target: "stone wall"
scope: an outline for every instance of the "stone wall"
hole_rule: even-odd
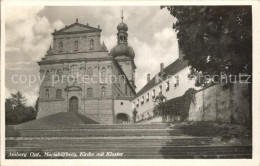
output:
[[[188,120],[193,121],[203,121],[201,120],[210,121],[214,121],[231,123],[232,122],[245,125],[248,123],[249,117],[249,113],[248,90],[248,84],[243,84],[237,83],[230,85],[224,84],[220,84],[198,91],[195,95],[191,103],[189,111],[189,116]]]
[[[115,118],[116,116],[116,115],[120,113],[124,113],[124,114],[128,115],[130,121],[134,121],[133,120],[132,116],[133,117],[132,111],[133,111],[132,105],[129,99],[124,100],[122,99],[117,99],[119,100],[114,100],[114,108]]]
[[[37,119],[47,116],[57,113],[62,112],[67,112],[67,106],[65,102],[65,100],[58,101],[58,100],[56,101],[43,101],[39,102],[39,107],[38,105],[39,111],[38,109]]]
[[[84,103],[83,107],[79,113],[80,113],[98,122],[98,123],[105,124],[112,124],[113,122],[113,103],[111,99],[104,99],[102,100],[85,100]]]

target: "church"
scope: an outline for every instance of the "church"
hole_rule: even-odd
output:
[[[135,55],[133,48],[128,45],[128,26],[124,23],[122,15],[122,20],[117,27],[117,45],[109,52],[105,44],[100,42],[101,32],[100,26],[96,27],[92,27],[87,24],[80,24],[76,18],[76,22],[68,26],[53,33],[53,46],[49,48],[44,58],[38,63],[40,66],[40,75],[45,78],[40,88],[38,118],[44,117],[61,112],[74,112],[102,124],[108,124],[128,122],[133,122],[133,110],[138,111],[135,118],[136,122],[153,117],[153,109],[156,104],[154,100],[159,94],[164,95],[168,100],[183,95],[187,89],[195,87],[194,79],[190,79],[183,84],[180,81],[181,78],[189,76],[190,72],[188,61],[183,59],[183,54],[179,50],[179,58],[168,66],[164,68],[164,64],[160,63],[160,69],[154,78],[150,79],[150,74],[147,75],[147,84],[136,94],[135,75],[136,66],[134,61]],[[166,79],[157,79],[159,78],[168,78]]]
[[[128,26],[123,21],[123,16],[121,21],[117,27],[117,45],[109,52],[104,43],[101,44],[100,38],[101,36],[101,30],[100,26],[96,27],[92,27],[87,24],[80,24],[76,18],[76,22],[52,33],[53,39],[53,46],[51,46],[44,57],[38,63],[40,67],[40,76],[45,79],[40,86],[39,99],[39,107],[37,119],[61,112],[74,112],[85,116],[93,120],[98,123],[107,124],[119,123],[132,121],[132,105],[130,100],[135,96],[135,78],[134,78],[136,66],[134,61],[135,55],[133,48],[128,45]]]

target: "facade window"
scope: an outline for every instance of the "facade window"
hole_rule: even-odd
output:
[[[78,41],[77,39],[74,43],[74,50],[77,51],[78,51]]]
[[[104,66],[101,70],[101,79],[102,83],[105,83],[106,81],[106,68]]]
[[[90,49],[94,49],[94,40],[92,38],[90,41]]]
[[[139,99],[137,99],[137,103],[136,107],[139,107]]]
[[[104,86],[101,88],[101,96],[104,97],[105,97],[106,89]]]
[[[46,72],[46,78],[49,79],[50,77],[50,71],[48,69]]]
[[[59,43],[59,52],[62,52],[63,50],[63,42],[61,40]]]
[[[72,65],[71,68],[71,75],[75,76],[79,73],[79,69],[77,65]]]
[[[60,81],[62,78],[63,73],[61,69],[60,69],[58,70],[57,71],[57,75]]]
[[[130,89],[130,96],[132,96],[132,91]]]
[[[149,93],[147,93],[147,97],[146,100],[148,103],[149,99]]]
[[[160,85],[159,88],[159,93],[162,93],[162,85]]]
[[[125,103],[121,102],[121,106],[122,105]]]
[[[48,101],[49,97],[49,89],[46,89],[45,92],[45,99],[47,99]]]
[[[152,92],[152,97],[154,100],[155,96],[155,88]]]
[[[88,68],[87,71],[87,75],[91,78],[93,75],[93,68]]]
[[[166,83],[166,92],[170,90],[170,86],[169,79]]]
[[[136,106],[134,101],[133,104],[133,108],[137,107]]]
[[[176,75],[175,78],[175,87],[179,86],[179,75]]]
[[[62,97],[62,90],[61,89],[57,89],[56,92],[56,97],[57,99],[61,99]]]
[[[93,97],[93,88],[88,88],[87,91],[87,97]]]
[[[144,96],[142,96],[141,104],[143,105],[144,103]]]

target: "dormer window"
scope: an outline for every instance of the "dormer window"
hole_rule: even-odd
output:
[[[59,43],[59,52],[62,52],[63,50],[63,42],[61,40]]]
[[[94,48],[94,40],[92,38],[90,41],[90,49],[93,50]]]
[[[78,41],[77,39],[74,43],[74,51],[78,51]]]

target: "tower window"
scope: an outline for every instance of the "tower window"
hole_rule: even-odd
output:
[[[56,92],[56,97],[57,99],[61,99],[62,97],[62,90],[61,89],[57,89]]]
[[[49,97],[49,89],[46,89],[45,92],[45,99],[47,99],[48,101]]]
[[[104,84],[106,80],[106,68],[104,66],[101,70],[101,80]]]
[[[121,34],[119,38],[121,42],[122,40],[123,42],[123,36]]]
[[[77,51],[78,49],[78,41],[77,39],[74,43],[74,50]]]
[[[46,78],[49,79],[50,77],[50,71],[48,69],[46,72]]]
[[[102,97],[105,97],[106,89],[104,86],[101,88],[101,93]]]
[[[90,41],[90,49],[94,49],[94,40],[92,38]]]
[[[62,52],[63,50],[63,42],[61,40],[59,43],[59,52]]]

